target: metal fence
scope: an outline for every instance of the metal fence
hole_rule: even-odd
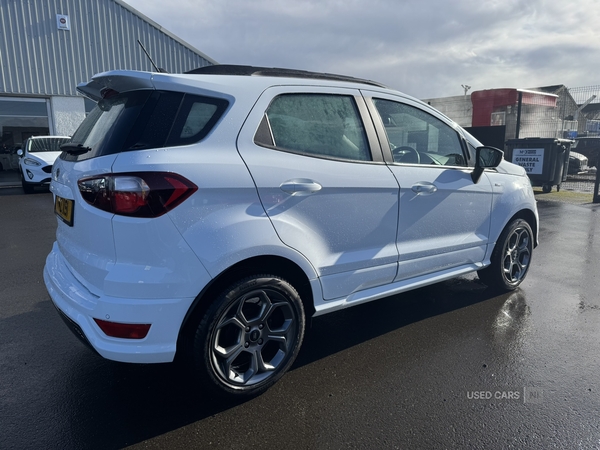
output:
[[[599,184],[600,176],[600,171],[592,169],[600,167],[600,85],[583,87],[567,89],[570,106],[563,118],[563,137],[573,139],[574,143],[571,148],[571,152],[580,154],[587,158],[590,170],[569,174],[565,187],[578,191],[592,194],[594,203],[600,202]]]
[[[564,84],[531,89],[495,90],[492,97],[491,92],[486,93],[485,100],[489,108],[479,108],[483,114],[492,114],[483,118],[478,117],[480,123],[489,120],[490,130],[500,125],[505,126],[505,142],[517,138],[555,138],[572,140],[571,150],[573,154],[567,180],[562,184],[562,189],[592,194],[595,202],[600,202],[600,194],[598,184],[600,173],[595,168],[600,169],[600,85],[574,88],[567,88]],[[579,167],[579,162],[573,159],[583,160],[575,154],[582,154],[587,160],[587,167]],[[476,106],[474,102],[474,124],[475,122]],[[489,109],[490,104],[493,104],[493,109]]]
[[[600,171],[595,171],[591,172],[568,174],[566,181],[561,184],[563,190],[564,190],[587,194],[590,194],[591,198],[590,200],[594,203],[600,203]]]
[[[591,137],[600,138],[600,85],[575,88],[568,88],[564,86],[552,86],[530,90],[518,90],[517,102],[512,109],[515,123],[514,136],[507,136],[507,139],[514,138],[536,137],[547,138],[574,138]],[[508,126],[507,134],[512,132]]]

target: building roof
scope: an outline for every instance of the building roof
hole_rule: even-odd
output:
[[[111,0],[123,7],[149,24],[160,31],[181,44],[185,47],[197,54],[208,61],[212,64],[218,64],[218,62],[208,56],[193,46],[177,36],[137,10],[128,4],[121,0]]]
[[[17,1],[13,0],[0,0],[0,27],[3,37],[0,41],[0,53],[5,64],[0,64],[0,94],[39,96],[75,96],[77,84],[91,78],[94,74],[112,70],[156,70],[138,43],[142,43],[157,66],[169,71],[181,73],[196,67],[217,64],[214,60],[136,10],[122,0],[62,0],[58,1],[38,0]]]
[[[591,103],[587,105],[582,109],[583,114],[584,113],[600,112],[600,103]]]
[[[566,89],[567,89],[566,86],[561,84],[562,85],[555,85],[540,87],[528,88],[528,90],[538,91],[557,95],[561,90]]]

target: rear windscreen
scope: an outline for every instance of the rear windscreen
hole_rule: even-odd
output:
[[[79,144],[91,150],[78,155],[63,153],[61,159],[76,161],[127,151],[185,145],[195,143],[206,137],[226,110],[228,104],[227,100],[175,92],[142,90],[123,93],[110,98],[101,100],[81,124],[71,139],[71,143],[75,145]]]

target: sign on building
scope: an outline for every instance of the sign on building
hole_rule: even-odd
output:
[[[542,173],[544,157],[544,148],[515,148],[513,151],[512,162],[524,168],[528,174],[537,174],[541,175]]]
[[[57,28],[59,29],[66,30],[70,30],[70,23],[69,16],[67,15],[57,14],[56,16],[57,24]]]

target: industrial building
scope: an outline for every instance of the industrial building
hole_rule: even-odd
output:
[[[599,87],[569,89],[564,84],[524,89],[508,88],[500,88],[475,91],[468,95],[427,99],[425,101],[463,126],[485,144],[492,145],[502,149],[508,139],[532,137],[576,139],[586,137],[597,138],[600,134],[600,117],[598,105],[600,94]]]
[[[0,0],[0,170],[15,170],[18,163],[16,151],[28,137],[38,135],[71,135],[95,104],[76,92],[77,84],[89,80],[94,74],[112,69],[156,70],[138,42],[142,43],[158,66],[169,72],[181,72],[216,63],[215,61],[120,0]]]

